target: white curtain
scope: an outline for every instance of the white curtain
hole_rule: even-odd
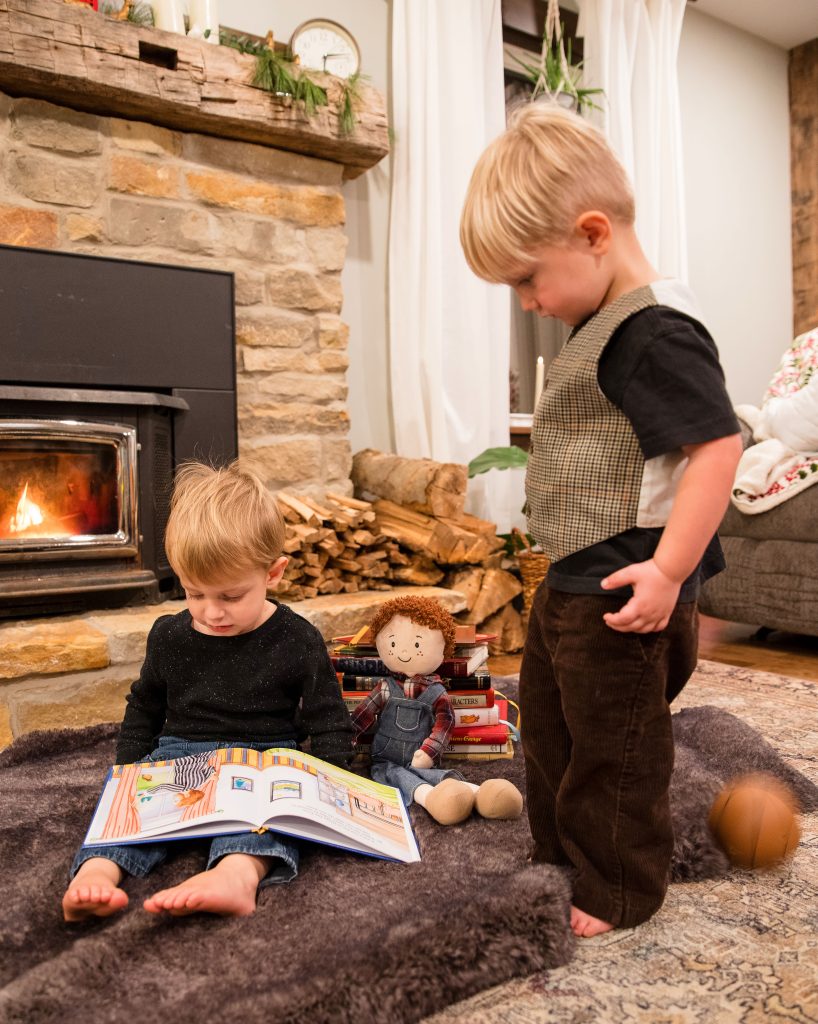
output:
[[[393,0],[392,59],[392,126],[394,130],[389,260],[390,383],[396,454],[466,463],[489,446],[509,444],[509,290],[483,283],[468,269],[459,242],[459,219],[471,171],[485,146],[505,128],[500,0]]]
[[[677,58],[686,0],[580,0],[578,34],[584,38],[584,86],[604,88],[602,111],[591,115],[604,131],[634,184],[637,211],[636,230],[648,258],[662,275],[687,280],[687,255],[680,113],[677,72]]]

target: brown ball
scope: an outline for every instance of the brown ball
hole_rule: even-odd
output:
[[[717,796],[709,813],[708,824],[733,865],[744,868],[767,868],[779,864],[794,852],[801,837],[797,811],[797,802],[788,788],[773,776],[754,774],[732,780]]]

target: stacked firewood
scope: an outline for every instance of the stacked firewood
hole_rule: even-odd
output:
[[[520,614],[512,602],[523,589],[505,556],[503,539],[497,537],[495,524],[464,513],[466,470],[464,466],[401,458],[367,449],[354,457],[352,476],[356,498],[328,492],[321,502],[282,490],[277,496],[288,529],[283,552],[290,558],[279,592],[292,601],[330,594],[356,593],[360,590],[387,590],[398,585],[442,586],[463,592],[468,607],[456,617],[462,621],[476,623],[481,632],[498,634],[493,653],[520,650],[524,638]]]

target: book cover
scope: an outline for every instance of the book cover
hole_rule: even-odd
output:
[[[110,770],[85,840],[85,846],[144,842],[238,833],[268,827],[286,834],[367,855],[404,862],[420,861],[417,844],[398,790],[374,782],[305,753],[286,748],[274,748],[263,752],[237,747],[214,750],[208,758],[196,757],[195,772],[191,772],[192,758],[114,766]]]

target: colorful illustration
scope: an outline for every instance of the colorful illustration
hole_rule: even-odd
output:
[[[86,846],[185,838],[235,833],[263,827],[367,854],[407,862],[421,859],[399,791],[328,764],[311,755],[281,748],[260,752],[245,748],[224,748],[172,761],[113,766],[85,840]]]

